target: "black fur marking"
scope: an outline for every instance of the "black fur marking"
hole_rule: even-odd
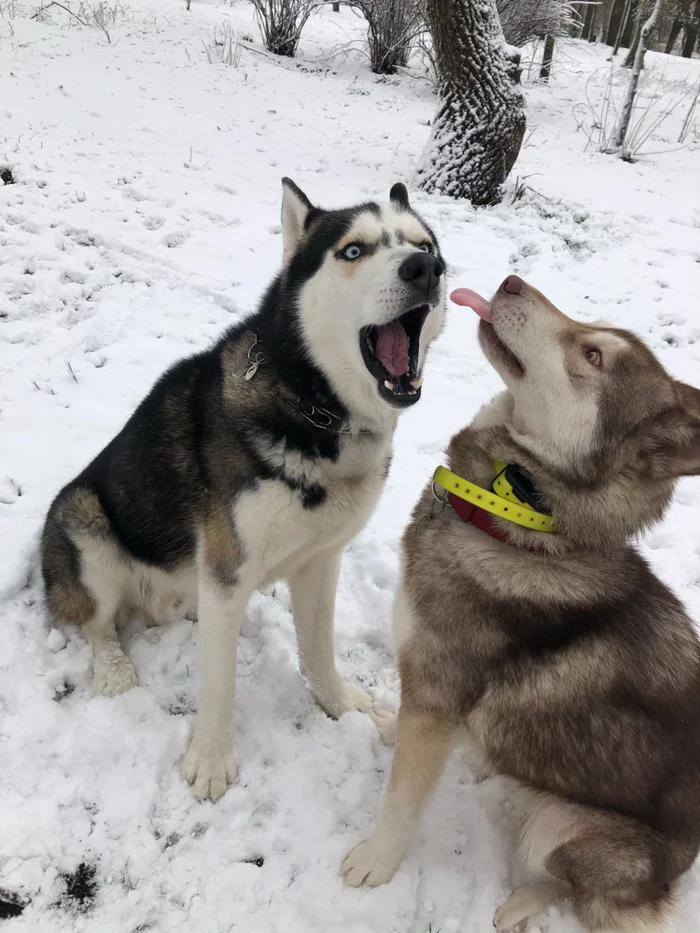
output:
[[[214,428],[203,398],[218,380],[218,355],[211,351],[180,362],[163,375],[121,431],[71,485],[87,487],[96,494],[115,534],[133,556],[147,564],[157,566],[174,566],[193,555],[196,540],[194,521],[196,515],[201,514],[206,480],[202,458],[206,435]]]
[[[303,507],[310,510],[317,508],[325,502],[327,497],[327,492],[325,488],[319,484],[315,483],[310,485],[301,487],[301,495]]]
[[[403,208],[408,209],[410,206],[408,192],[406,186],[402,183],[395,183],[390,190],[390,201],[398,205]]]
[[[317,483],[307,484],[287,475],[282,469],[273,466],[263,459],[251,445],[248,449],[252,462],[251,466],[259,480],[275,480],[281,482],[291,491],[299,494],[303,507],[307,509],[314,509],[322,505],[327,497],[327,491],[323,486]]]
[[[372,213],[376,218],[381,218],[381,208],[375,203],[369,202],[357,207],[333,211],[314,211],[314,216],[307,218],[308,222],[309,234],[303,249],[294,256],[287,270],[285,286],[293,293],[318,272],[328,253],[333,250],[338,242],[350,229],[359,216],[365,213]]]

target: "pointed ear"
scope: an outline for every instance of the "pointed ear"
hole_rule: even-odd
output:
[[[389,197],[391,202],[403,209],[407,209],[410,207],[408,193],[406,186],[402,183],[396,183],[391,188]]]
[[[296,184],[290,179],[286,177],[282,179],[283,191],[281,217],[283,244],[283,261],[286,265],[294,254],[304,233],[307,219],[314,207],[306,196]]]
[[[641,456],[646,474],[656,479],[674,479],[685,475],[700,475],[700,390],[677,381],[675,386],[678,403],[676,407],[657,417],[642,438]]]

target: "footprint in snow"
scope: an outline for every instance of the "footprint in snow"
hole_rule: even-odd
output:
[[[161,242],[168,248],[175,248],[180,246],[185,242],[188,237],[188,235],[181,231],[177,231],[164,236]]]

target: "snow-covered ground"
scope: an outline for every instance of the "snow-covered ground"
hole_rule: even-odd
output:
[[[178,772],[197,696],[196,628],[189,622],[127,634],[142,686],[118,699],[93,698],[90,691],[90,656],[78,631],[49,631],[42,613],[35,546],[49,500],[113,435],[159,373],[176,358],[205,346],[228,324],[250,310],[279,263],[280,177],[289,174],[314,199],[329,207],[386,195],[393,181],[409,180],[426,139],[435,101],[427,82],[417,77],[375,79],[356,52],[339,56],[337,46],[360,40],[362,25],[352,13],[323,10],[308,22],[298,60],[277,60],[262,52],[250,6],[178,0],[141,0],[121,15],[109,34],[82,27],[56,6],[37,20],[28,0],[0,0],[0,170],[9,168],[16,183],[0,188],[0,892],[28,904],[21,916],[4,921],[7,931],[125,933],[145,930],[196,933],[484,933],[509,890],[516,815],[508,795],[495,781],[476,785],[457,755],[425,819],[422,835],[391,885],[372,892],[345,890],[337,875],[341,857],[372,827],[390,760],[369,719],[355,713],[333,723],[315,706],[298,672],[287,588],[252,599],[240,644],[236,748],[241,780],[217,805],[196,802]],[[489,293],[510,270],[523,275],[574,317],[611,320],[643,335],[673,374],[700,385],[700,143],[692,131],[685,149],[675,146],[684,113],[678,109],[647,148],[676,150],[628,165],[588,147],[576,119],[589,76],[594,100],[605,89],[605,49],[574,43],[559,49],[550,88],[526,81],[531,131],[515,176],[502,206],[478,211],[443,198],[413,198],[439,233],[451,267],[450,282]],[[337,635],[340,668],[382,699],[395,699],[396,682],[387,632],[399,536],[413,503],[448,439],[499,386],[476,346],[473,315],[453,307],[446,330],[430,354],[423,400],[401,419],[394,465],[378,512],[345,557],[338,602]],[[684,481],[666,522],[644,541],[644,552],[700,620],[700,481]],[[256,42],[243,48],[238,68],[208,63],[204,47],[225,20]],[[700,869],[683,881],[678,930],[700,932]],[[699,80],[699,62],[648,57],[665,86]],[[580,932],[570,910],[550,915],[549,931]]]

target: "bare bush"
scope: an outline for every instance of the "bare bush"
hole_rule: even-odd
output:
[[[318,4],[315,0],[251,0],[255,11],[265,47],[271,52],[281,56],[292,57],[296,54],[302,31],[309,17]]]
[[[377,74],[394,74],[399,67],[406,67],[411,50],[424,27],[424,11],[419,0],[350,0],[351,5],[362,12],[368,24],[368,33],[367,37],[371,70]]]
[[[211,36],[206,42],[202,40],[205,53],[210,64],[223,64],[237,69],[240,63],[243,47],[240,33],[235,32],[230,22],[226,19],[220,27],[215,27]]]
[[[47,17],[50,10],[55,8],[66,13],[81,26],[100,29],[106,37],[108,43],[111,44],[112,38],[111,32],[113,28],[120,20],[126,16],[127,8],[118,0],[92,0],[83,0],[76,9],[57,0],[52,0],[47,5],[42,4],[31,18],[43,22]]]
[[[439,74],[434,47],[430,33],[425,25],[417,35],[416,47],[426,73],[428,79],[436,89],[439,83]]]
[[[641,157],[659,154],[675,148],[668,143],[659,141],[658,134],[663,124],[685,102],[690,101],[689,126],[679,143],[683,142],[692,124],[694,112],[693,101],[696,97],[700,83],[686,81],[668,81],[663,74],[648,68],[641,74],[623,145],[619,145],[619,125],[628,90],[629,74],[625,69],[617,68],[612,61],[607,70],[607,76],[600,95],[596,94],[593,87],[603,69],[598,70],[589,77],[586,87],[586,102],[574,106],[574,116],[587,138],[587,147],[592,146],[603,152],[618,154],[623,160],[632,162]]]
[[[684,143],[692,130],[695,135],[696,130],[695,117],[697,107],[700,97],[700,80],[698,80],[695,85],[692,95],[689,108],[686,115],[678,140],[679,143]]]
[[[573,3],[568,0],[497,0],[497,7],[505,38],[508,43],[515,46],[521,46],[533,38],[543,38],[548,35],[553,37],[565,35],[576,18]]]
[[[78,17],[88,26],[100,29],[104,34],[111,45],[111,31],[118,21],[125,16],[126,10],[119,1],[113,2],[106,2],[106,0],[97,0],[97,2],[81,2],[78,11]]]
[[[17,0],[4,0],[4,2],[0,2],[0,18],[10,20],[14,20],[18,13],[18,9]]]

